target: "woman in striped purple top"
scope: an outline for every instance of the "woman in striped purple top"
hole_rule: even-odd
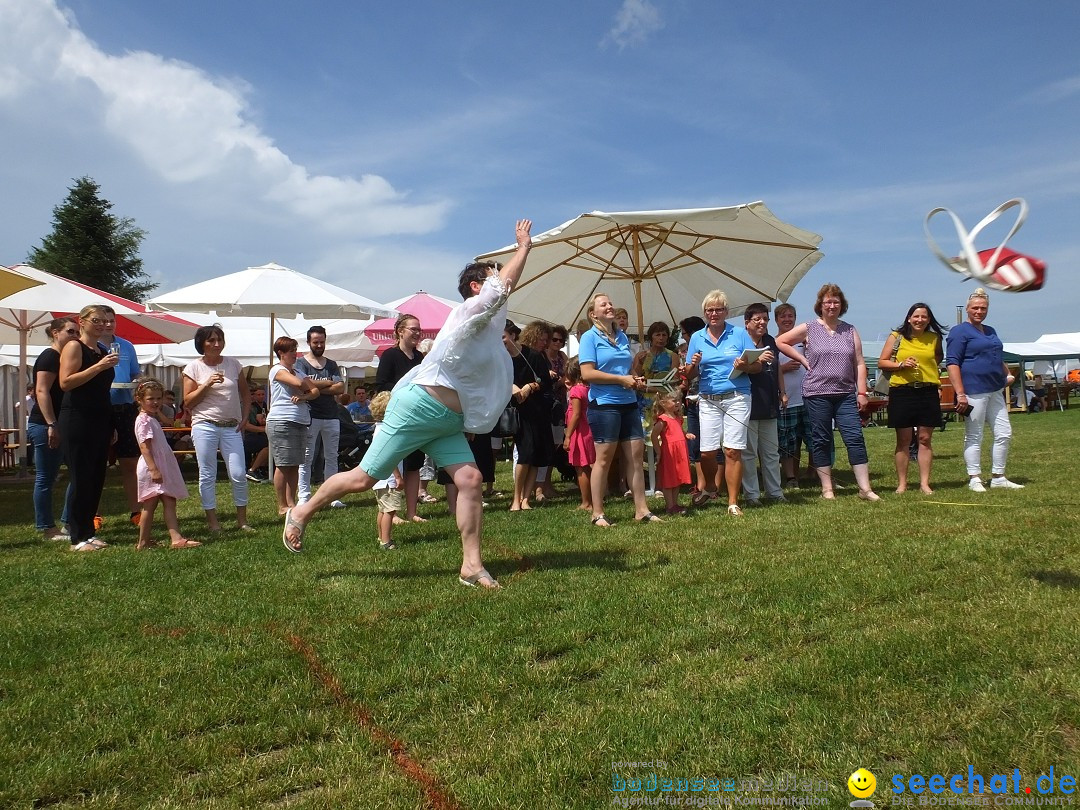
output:
[[[826,284],[819,290],[814,310],[819,317],[813,321],[799,325],[775,339],[780,352],[807,368],[802,391],[812,436],[811,460],[820,477],[823,499],[834,499],[830,460],[833,443],[833,422],[844,441],[861,499],[871,501],[881,500],[870,486],[867,454],[859,412],[867,404],[867,371],[863,357],[861,340],[854,326],[839,319],[848,309],[846,298],[836,284]],[[805,357],[793,347],[800,342],[805,344]]]

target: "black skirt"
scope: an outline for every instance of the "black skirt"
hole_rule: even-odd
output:
[[[914,386],[892,386],[889,391],[888,414],[887,426],[896,429],[922,427],[939,428],[942,424],[939,393],[939,388],[935,386],[912,387]]]

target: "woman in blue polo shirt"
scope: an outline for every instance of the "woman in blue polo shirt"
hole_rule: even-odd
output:
[[[588,311],[593,327],[580,338],[578,356],[582,379],[590,385],[587,416],[595,445],[596,457],[590,476],[593,511],[592,524],[605,529],[613,525],[603,514],[603,499],[607,486],[608,472],[618,446],[622,444],[626,477],[635,503],[635,519],[641,522],[660,522],[659,518],[652,514],[646,502],[643,470],[644,434],[637,403],[637,392],[646,388],[644,377],[631,375],[632,355],[628,338],[615,324],[615,308],[607,294],[596,294]]]
[[[716,487],[717,453],[723,447],[725,460],[725,479],[728,492],[728,514],[739,517],[743,513],[737,503],[743,473],[742,452],[747,447],[747,431],[751,403],[749,375],[762,371],[762,359],[768,361],[776,358],[763,356],[749,365],[742,357],[743,352],[757,348],[745,329],[727,323],[728,308],[726,295],[718,289],[706,294],[702,305],[706,327],[691,336],[687,350],[689,361],[688,376],[700,375],[699,394],[700,453],[706,488],[694,498],[695,505],[700,506],[718,497]],[[733,370],[740,372],[732,378]]]

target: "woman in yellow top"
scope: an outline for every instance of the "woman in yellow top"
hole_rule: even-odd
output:
[[[917,429],[918,459],[921,493],[931,494],[930,477],[933,456],[931,442],[934,429],[941,426],[939,387],[939,366],[943,359],[943,336],[945,331],[926,303],[918,302],[910,307],[904,322],[887,340],[878,359],[878,369],[891,372],[888,411],[888,426],[896,430],[895,463],[898,480],[897,493],[906,492],[910,447],[913,431]]]

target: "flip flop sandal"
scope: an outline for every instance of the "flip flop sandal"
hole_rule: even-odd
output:
[[[663,522],[661,518],[650,512],[645,515],[635,520],[642,523]]]
[[[502,586],[497,581],[486,569],[482,568],[477,572],[467,577],[459,576],[459,583],[464,586],[469,587],[480,587],[490,590],[501,589]],[[491,584],[485,585],[481,584],[484,579],[488,580]]]
[[[592,518],[591,523],[599,528],[609,528],[615,525],[607,519],[605,515],[601,514]],[[600,526],[598,521],[604,521],[608,526]]]
[[[292,515],[292,509],[287,509],[285,515],[285,525],[283,529],[282,538],[284,546],[291,552],[299,554],[302,550],[302,541],[305,527],[297,521],[293,520]],[[295,541],[290,541],[288,534],[290,527],[299,530]]]
[[[199,547],[203,544],[198,541],[191,540],[187,538],[182,538],[181,540],[170,543],[170,548],[175,549],[182,549]]]
[[[96,546],[88,540],[86,541],[82,541],[76,544],[70,546],[70,550],[74,552],[88,552],[101,550],[102,547]]]

